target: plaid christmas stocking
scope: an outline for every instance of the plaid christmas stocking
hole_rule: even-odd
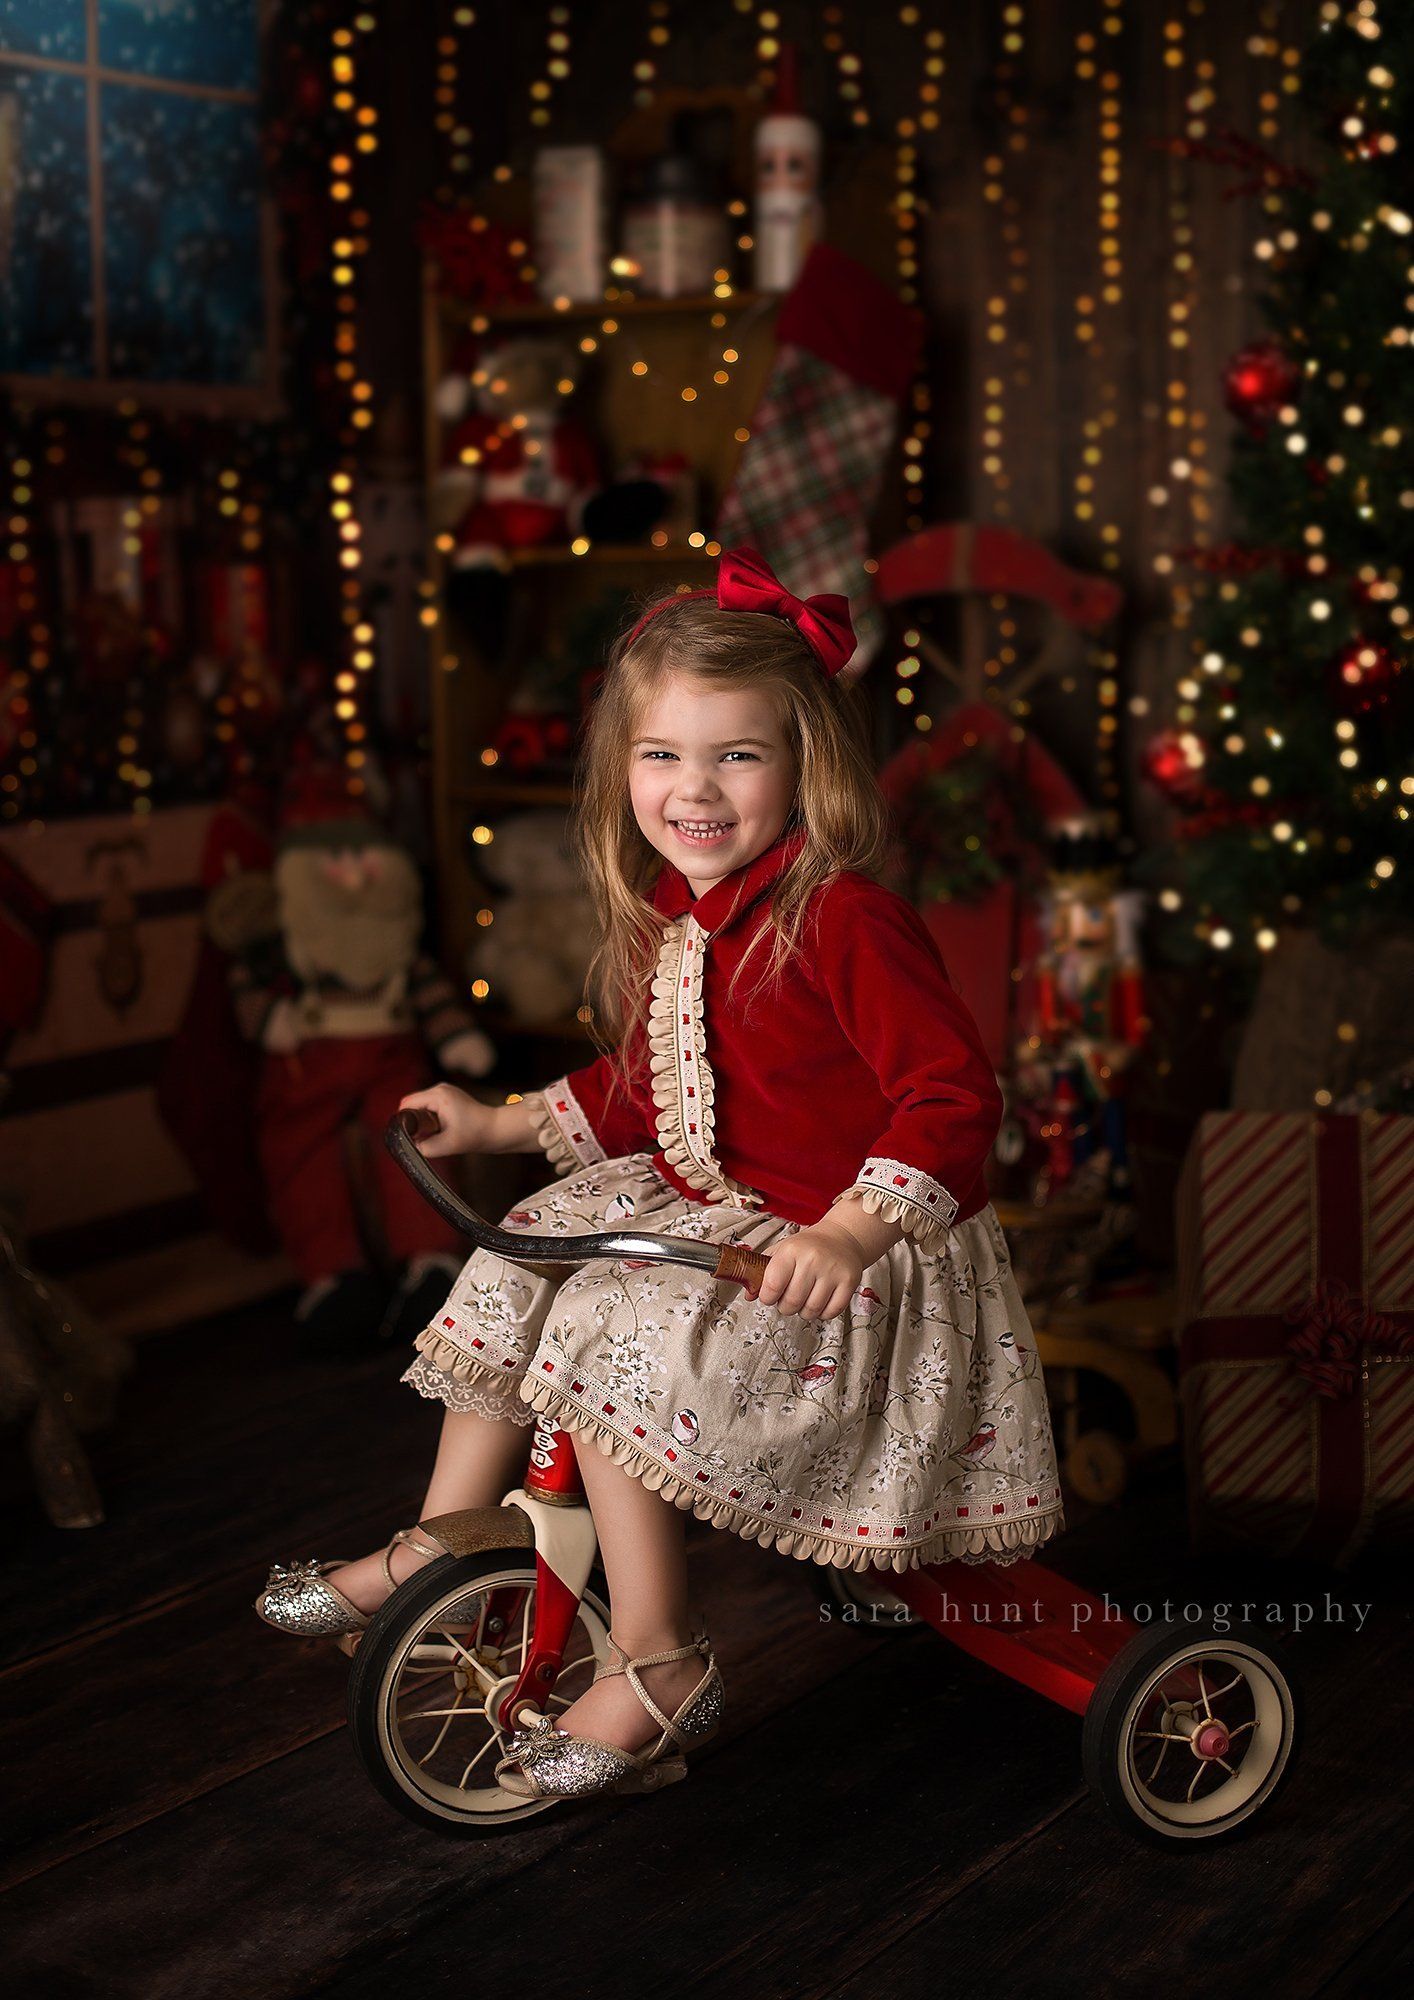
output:
[[[759,550],[788,589],[802,598],[821,591],[847,594],[860,645],[845,675],[853,680],[877,650],[885,627],[864,568],[870,514],[876,502],[900,408],[918,366],[923,333],[922,313],[905,305],[865,268],[826,244],[815,244],[779,313],[776,356],[713,534],[725,548],[747,542]]]

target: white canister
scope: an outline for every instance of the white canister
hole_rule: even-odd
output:
[[[534,235],[538,294],[548,302],[564,297],[575,303],[597,302],[603,298],[607,271],[607,167],[602,148],[587,145],[542,147],[536,153],[533,172]]]

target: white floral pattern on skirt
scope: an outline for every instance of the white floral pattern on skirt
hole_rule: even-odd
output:
[[[990,1206],[950,1230],[941,1250],[923,1251],[909,1235],[868,1267],[846,1313],[818,1323],[751,1301],[740,1287],[683,1266],[601,1260],[545,1278],[479,1249],[470,1257],[403,1379],[449,1407],[531,1423],[539,1410],[583,1436],[681,1508],[782,1553],[860,1570],[954,1559],[1005,1564],[1030,1555],[1064,1528],[1051,1421],[1038,1354],[998,1220]],[[593,1165],[542,1188],[504,1217],[504,1228],[566,1236],[620,1226],[766,1250],[801,1226],[764,1211],[682,1198],[640,1152]]]

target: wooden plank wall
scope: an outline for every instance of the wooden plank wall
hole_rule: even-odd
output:
[[[1281,87],[1318,22],[1318,0],[929,0],[911,8],[781,3],[779,35],[801,43],[806,107],[826,126],[829,239],[892,283],[898,275],[890,202],[894,199],[898,119],[918,115],[927,31],[943,31],[936,130],[916,132],[921,301],[928,315],[928,373],[933,402],[925,520],[1003,520],[1083,567],[1107,566],[1128,594],[1119,642],[1121,767],[1130,815],[1142,834],[1162,827],[1162,807],[1132,776],[1152,729],[1172,719],[1174,686],[1189,655],[1183,574],[1160,567],[1167,550],[1222,537],[1227,517],[1222,478],[1233,422],[1223,405],[1222,368],[1234,351],[1266,331],[1256,309],[1262,195],[1229,196],[1245,177],[1237,169],[1173,157],[1164,142],[1186,135],[1212,141],[1227,127],[1291,162],[1312,150],[1294,96]],[[462,64],[479,172],[508,159],[521,186],[536,143],[605,142],[631,109],[631,64],[649,48],[644,10],[608,3],[592,0],[574,10],[570,77],[555,88],[549,127],[529,126],[529,85],[545,71],[542,12],[503,4],[481,9]],[[722,0],[672,10],[669,44],[654,52],[665,84],[750,84],[757,72],[752,19]],[[1072,690],[1052,689],[1038,701],[1033,723],[1083,784],[1096,779],[1096,672],[1088,667]],[[1100,299],[1100,146],[1113,144],[1118,157],[1120,300]],[[1004,380],[1000,480],[985,469],[989,377]],[[855,128],[838,90],[840,53],[856,56],[869,125]],[[891,478],[876,526],[876,546],[901,530],[900,481]],[[900,737],[912,726],[883,686],[880,709]],[[1004,299],[1006,340],[991,341],[988,300]],[[1078,336],[1080,297],[1097,298],[1092,335]],[[1101,137],[1101,105],[1113,94],[1119,132]],[[1095,39],[1093,76],[1077,74],[1085,35]],[[1103,420],[1097,465],[1085,461],[1093,421]],[[1076,500],[1088,497],[1094,515],[1078,519]],[[1174,476],[1174,459],[1189,461],[1191,478]]]

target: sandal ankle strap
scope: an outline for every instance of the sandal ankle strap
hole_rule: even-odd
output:
[[[596,1666],[594,1680],[624,1673],[640,1703],[659,1726],[662,1735],[650,1754],[655,1758],[666,1740],[670,1740],[679,1747],[685,1747],[686,1740],[676,1725],[676,1718],[669,1718],[644,1687],[638,1675],[639,1668],[668,1663],[697,1654],[707,1659],[707,1670],[676,1711],[679,1715],[694,1702],[717,1669],[709,1638],[703,1633],[684,1646],[630,1659],[611,1633],[606,1635],[606,1642],[622,1664]]]
[[[394,1548],[400,1544],[408,1546],[417,1554],[428,1560],[436,1560],[450,1552],[445,1545],[437,1544],[426,1531],[416,1526],[396,1530],[385,1548],[381,1560],[382,1572],[391,1592],[398,1587],[391,1571],[390,1559]],[[416,1538],[419,1534],[423,1535],[426,1546]]]

